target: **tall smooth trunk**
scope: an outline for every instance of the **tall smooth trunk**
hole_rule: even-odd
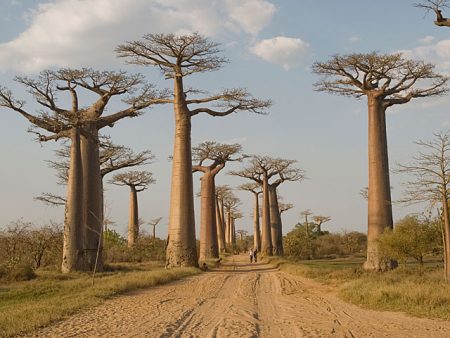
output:
[[[230,233],[231,238],[231,242],[233,247],[237,246],[236,245],[236,233],[235,224],[235,220],[236,219],[232,218],[231,225],[231,235]]]
[[[219,256],[217,241],[216,214],[215,191],[214,175],[209,172],[205,172],[201,179],[201,213],[200,236],[200,240],[199,261],[203,263],[206,259],[213,258],[218,258]]]
[[[169,227],[168,242],[166,250],[166,267],[193,266],[198,266],[198,260],[196,247],[194,209],[192,167],[191,144],[191,120],[190,113],[186,105],[183,91],[182,78],[176,75],[174,90],[175,136],[172,166],[172,177],[170,206]]]
[[[254,204],[254,217],[253,221],[254,239],[254,249],[256,249],[259,253],[261,250],[261,237],[260,232],[259,211],[259,205],[258,194],[254,192],[254,199],[255,197]]]
[[[225,243],[224,228],[222,220],[223,220],[221,208],[218,198],[215,198],[216,208],[216,221],[217,237],[219,254],[225,252],[225,247],[226,249]]]
[[[443,208],[444,227],[443,231],[444,251],[444,274],[446,282],[450,283],[450,218],[448,204],[448,199],[446,195],[444,195],[442,200]],[[444,190],[447,191],[446,187]]]
[[[263,180],[263,190],[262,195],[263,193],[262,208],[262,229],[261,250],[262,254],[268,256],[272,256],[273,250],[271,234],[270,217],[269,189],[268,184],[268,180],[266,175],[264,175]]]
[[[393,262],[387,262],[382,260],[377,241],[378,236],[383,233],[386,228],[393,228],[392,210],[390,188],[387,140],[386,132],[385,109],[382,104],[382,100],[373,97],[369,97],[368,102],[369,125],[368,130],[369,137],[368,141],[369,173],[368,196],[368,233],[367,258],[364,267],[367,270],[381,271],[386,270],[392,267]]]
[[[67,198],[65,208],[65,216],[63,240],[63,254],[61,270],[64,273],[81,270],[84,268],[83,260],[84,232],[83,205],[83,180],[82,163],[80,145],[80,130],[74,126],[71,131],[71,139],[70,156],[67,191]]]
[[[272,242],[273,250],[272,248],[273,255],[278,255],[278,251],[279,251],[277,244],[278,232],[279,230],[278,219],[277,215],[279,211],[277,197],[275,191],[275,187],[268,185],[269,189],[269,194],[270,216],[270,225]]]
[[[129,212],[128,235],[128,247],[134,246],[138,237],[139,231],[139,224],[138,207],[137,192],[135,187],[130,186],[130,199]]]
[[[229,246],[230,245],[232,244],[232,235],[231,237],[232,231],[232,221],[231,210],[228,210],[227,212],[226,229],[227,234],[226,237],[226,242]]]
[[[92,271],[97,261],[97,271],[103,271],[102,241],[101,240],[103,228],[103,201],[102,180],[100,170],[98,130],[94,121],[86,125],[85,130],[86,135],[81,137],[81,148],[83,171],[83,186],[84,190],[83,203],[84,215],[86,223],[85,236],[85,256],[87,268]],[[98,260],[97,260],[97,252],[99,249]]]
[[[271,234],[273,246],[273,254],[279,256],[283,256],[284,250],[283,251],[282,234],[282,223],[281,216],[278,203],[277,188],[276,186],[270,186],[270,210],[271,230]]]

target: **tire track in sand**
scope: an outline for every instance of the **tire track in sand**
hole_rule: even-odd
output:
[[[54,325],[39,330],[23,337],[218,337],[363,337],[450,337],[450,322],[410,317],[400,313],[365,310],[338,299],[333,289],[304,278],[286,274],[266,264],[259,263],[249,264],[245,255],[232,257],[219,268],[203,274],[146,290],[139,290],[107,301],[99,306],[88,309]]]

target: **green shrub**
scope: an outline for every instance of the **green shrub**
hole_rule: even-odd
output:
[[[36,275],[33,268],[31,263],[22,263],[15,266],[9,270],[8,274],[8,278],[9,280],[20,281],[27,281],[35,278],[37,276]]]
[[[401,263],[405,264],[409,258],[414,259],[417,263],[420,271],[422,272],[424,257],[428,255],[435,254],[442,246],[442,237],[439,222],[419,217],[418,215],[409,215],[396,223],[394,230],[388,229],[378,238],[379,245],[382,255],[386,258],[392,258],[397,260]]]

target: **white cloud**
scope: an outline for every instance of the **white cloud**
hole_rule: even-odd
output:
[[[292,38],[279,36],[271,39],[266,39],[258,42],[250,48],[251,52],[267,62],[280,65],[286,70],[288,70],[297,65],[301,60],[309,51],[309,44],[298,38]]]
[[[428,35],[424,37],[423,37],[418,40],[420,43],[424,43],[427,44],[431,43],[436,39],[432,36]]]
[[[226,0],[227,7],[223,9],[223,1],[196,0],[48,0],[27,13],[28,28],[13,40],[0,44],[0,71],[13,69],[20,72],[31,73],[52,67],[73,67],[90,66],[107,68],[114,64],[119,64],[114,52],[114,48],[125,41],[139,38],[146,33],[183,33],[195,31],[207,36],[216,37],[228,29],[230,22],[237,22],[243,32],[255,34],[269,22],[276,7],[264,0],[243,0],[239,3],[232,0]],[[250,18],[245,18],[246,12]]]
[[[408,50],[401,50],[405,57],[409,58],[423,60],[435,64],[438,71],[448,73],[450,72],[450,39],[445,40],[441,40],[431,44],[421,46]]]
[[[361,38],[356,36],[353,36],[348,38],[348,42],[353,43],[357,43],[361,41]]]
[[[276,10],[276,6],[266,0],[226,0],[226,7],[231,19],[231,25],[228,26],[232,28],[232,24],[237,24],[239,28],[250,34],[256,35],[270,22]]]

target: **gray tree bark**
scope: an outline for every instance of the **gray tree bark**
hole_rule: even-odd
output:
[[[81,152],[83,168],[83,213],[86,224],[85,237],[85,263],[88,270],[93,271],[96,260],[98,246],[100,242],[100,248],[97,263],[97,271],[103,271],[103,251],[101,238],[103,227],[103,201],[102,180],[100,170],[99,149],[98,130],[95,122],[87,124],[84,128],[85,132],[88,136],[81,136]]]
[[[174,148],[172,166],[172,177],[169,224],[169,237],[166,252],[166,267],[193,266],[198,266],[198,260],[196,248],[193,191],[192,162],[191,145],[191,116],[186,104],[183,88],[182,77],[176,74],[174,89],[175,136]]]
[[[256,249],[259,253],[261,250],[261,234],[260,230],[259,211],[259,204],[258,193],[253,193],[254,197],[254,217],[253,221],[254,239],[254,249]]]
[[[83,269],[84,224],[83,203],[83,177],[80,146],[80,130],[76,127],[72,127],[71,134],[70,162],[69,167],[67,191],[67,197],[65,211],[65,215],[63,247],[63,256],[61,269],[63,273],[81,270]]]
[[[270,213],[271,235],[273,246],[273,255],[282,256],[283,254],[282,231],[282,224],[281,219],[278,202],[278,198],[276,188],[277,190],[277,184],[269,184]]]
[[[204,173],[201,179],[201,216],[200,239],[200,244],[199,261],[203,263],[206,259],[213,258],[218,258],[219,254],[217,238],[216,216],[215,189],[214,175],[210,170]]]
[[[262,254],[268,256],[272,256],[273,252],[273,247],[271,234],[270,213],[270,205],[269,188],[267,175],[268,174],[264,173],[263,180],[263,190],[262,195],[263,193],[262,208],[262,229],[261,250]]]
[[[128,247],[134,246],[138,237],[139,231],[139,221],[138,206],[137,191],[134,186],[130,186],[130,200],[129,211],[128,234]]]
[[[223,217],[222,215],[223,211],[221,207],[221,205],[218,198],[216,196],[215,200],[216,206],[216,221],[217,237],[219,254],[225,252],[226,248],[225,241],[225,235],[224,230]]]
[[[368,152],[369,160],[368,209],[368,233],[367,258],[364,264],[364,268],[368,270],[382,271],[391,268],[391,262],[384,262],[380,254],[377,241],[378,236],[383,233],[386,228],[393,228],[392,208],[391,201],[389,170],[387,140],[386,131],[385,110],[382,99],[368,95],[369,134],[369,138],[368,142],[369,146]]]

